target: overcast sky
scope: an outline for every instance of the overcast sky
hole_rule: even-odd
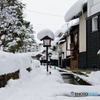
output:
[[[37,36],[37,33],[42,30],[46,28],[47,28],[53,31],[54,33],[61,28],[64,23],[65,25],[64,17],[69,8],[78,0],[22,0],[22,2],[26,4],[26,9],[24,11],[24,15],[26,20],[29,21],[30,21],[34,28],[35,33],[36,32],[35,36]],[[40,42],[37,40],[36,38],[37,42]]]

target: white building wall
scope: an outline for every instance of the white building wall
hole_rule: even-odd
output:
[[[66,59],[66,42],[62,44],[62,50],[64,53],[64,59]],[[63,58],[63,53],[62,55],[62,60]]]
[[[70,50],[70,36],[68,36],[67,39],[67,49]],[[70,51],[66,51],[66,56],[70,56]]]
[[[87,18],[87,12],[85,13],[80,17],[79,26],[79,52],[85,52],[86,50],[86,19],[84,18]]]
[[[58,55],[59,47],[58,43],[56,46],[55,56],[56,55]]]
[[[100,0],[88,0],[88,17],[100,11]]]

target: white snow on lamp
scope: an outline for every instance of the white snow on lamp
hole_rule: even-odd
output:
[[[51,45],[51,40],[54,40],[54,35],[52,31],[48,29],[45,29],[41,31],[37,34],[37,38],[42,41],[43,39],[43,46],[46,47],[46,46],[50,47]]]

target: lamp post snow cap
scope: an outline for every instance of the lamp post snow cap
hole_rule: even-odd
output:
[[[37,37],[40,41],[41,40],[45,37],[49,37],[51,40],[54,40],[54,34],[51,30],[47,29],[43,29],[45,30],[40,30],[42,31],[38,32]]]

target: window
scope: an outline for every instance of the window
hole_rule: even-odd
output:
[[[92,31],[97,31],[98,29],[98,16],[94,17],[92,19]]]

